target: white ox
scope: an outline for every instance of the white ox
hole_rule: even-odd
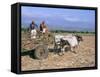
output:
[[[83,40],[81,36],[69,34],[70,35],[63,36],[65,35],[55,35],[55,44],[56,48],[61,48],[61,51],[65,51],[65,48],[69,45],[71,51],[74,51],[74,48],[78,46],[80,41],[82,41]]]

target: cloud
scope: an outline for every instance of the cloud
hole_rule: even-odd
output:
[[[71,21],[75,22],[76,21],[80,21],[80,19],[76,17],[68,16],[64,18],[66,21]]]
[[[38,18],[44,17],[44,18],[48,17],[46,18],[50,17],[54,17],[50,14],[46,14],[40,13],[22,13],[22,16],[31,17],[29,18],[34,17],[38,17],[36,18],[40,17]]]

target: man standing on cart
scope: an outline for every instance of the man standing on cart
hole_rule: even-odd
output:
[[[29,28],[31,35],[31,39],[35,39],[36,38],[37,32],[36,28],[38,28],[38,25],[34,23],[36,22],[32,21],[31,25],[30,23],[30,28]]]
[[[45,21],[42,21],[41,25],[40,23],[40,32],[42,32],[44,34],[48,32],[48,29],[46,23],[45,25]]]

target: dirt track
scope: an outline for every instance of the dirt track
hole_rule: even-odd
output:
[[[95,36],[83,36],[84,41],[80,43],[80,45],[78,49],[76,49],[76,54],[70,51],[65,52],[63,56],[61,56],[57,55],[52,52],[49,52],[49,54],[48,58],[43,60],[39,60],[35,59],[29,55],[27,55],[21,56],[21,62],[23,72],[25,70],[37,70],[48,69],[52,69],[67,68],[71,68],[84,67],[88,67],[95,66]]]

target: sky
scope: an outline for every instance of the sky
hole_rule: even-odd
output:
[[[90,10],[76,9],[72,9],[56,8],[52,8],[40,7],[36,7],[22,6],[21,9],[21,21],[22,27],[29,27],[29,26],[33,19],[38,26],[39,26],[42,21],[45,21],[46,25],[48,26],[49,30],[63,30],[74,31],[72,30],[77,31],[93,31],[94,33],[95,29],[95,10]]]

